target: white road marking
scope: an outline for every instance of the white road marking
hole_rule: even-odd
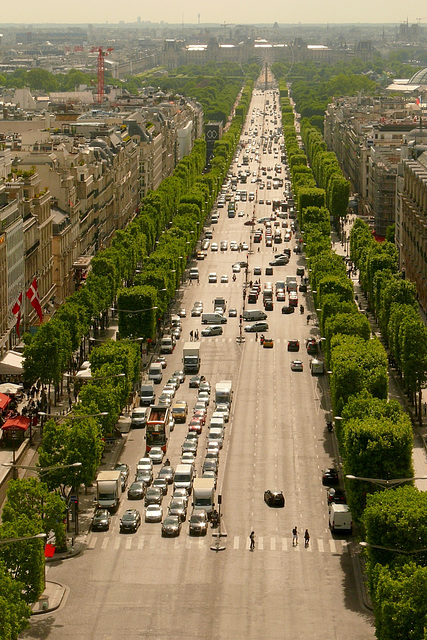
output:
[[[317,542],[317,544],[319,552],[323,553],[324,551],[324,543],[322,539],[318,539]]]
[[[97,539],[96,537],[91,534],[90,533],[88,540],[87,548],[90,549],[94,549],[96,545]]]
[[[127,538],[126,541],[125,548],[127,549],[131,549],[132,545],[132,538]]]
[[[239,536],[234,536],[233,547],[235,550],[239,549]]]
[[[105,537],[102,542],[101,549],[105,550],[108,547],[110,539],[106,537]]]
[[[276,541],[275,537],[272,537],[270,541],[270,547],[271,551],[275,551],[276,549]]]
[[[331,539],[329,541],[330,551],[333,553],[337,552],[336,551],[336,547],[335,540]]]
[[[120,548],[120,541],[121,541],[120,537],[117,537],[114,541],[114,549],[117,550]]]
[[[142,549],[144,546],[144,536],[140,536],[138,540],[137,548],[140,549]]]

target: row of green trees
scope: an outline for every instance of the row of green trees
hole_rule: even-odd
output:
[[[389,242],[380,243],[376,242],[367,224],[358,219],[352,229],[350,240],[350,251],[352,259],[359,269],[361,285],[367,295],[370,307],[376,317],[393,362],[396,366],[402,378],[404,386],[420,419],[421,419],[422,389],[427,385],[427,329],[419,314],[415,284],[403,278],[398,265],[398,254],[395,245]]]
[[[303,231],[311,285],[319,315],[325,355],[325,364],[330,373],[331,396],[334,415],[341,417],[335,423],[343,464],[344,475],[388,479],[413,477],[412,456],[412,429],[410,419],[396,400],[388,400],[387,354],[379,339],[371,335],[369,322],[355,304],[353,286],[347,276],[345,262],[331,250],[330,238],[329,213],[319,189],[317,204],[313,206],[315,192],[310,193],[311,186],[297,189],[300,226]],[[425,590],[427,575],[425,564],[427,557],[426,501],[424,495],[412,486],[384,491],[373,483],[347,480],[346,485],[348,500],[354,519],[359,523],[361,532],[370,546],[366,555],[370,589],[374,605],[377,638],[383,640],[412,638],[422,640],[426,638],[427,608],[425,599],[418,597],[418,589]],[[379,246],[365,228],[356,223],[353,235],[353,258],[361,270],[361,279],[371,291],[372,298],[391,301],[400,289],[392,289],[382,299],[385,274],[381,276],[382,264],[387,274],[394,277],[390,262],[394,247],[386,243]],[[309,146],[316,149],[316,171],[319,176],[325,175],[319,166],[319,154],[324,153],[320,139],[312,135],[306,137]],[[289,130],[286,136],[291,142],[295,158],[298,154],[295,144],[296,136]],[[384,323],[395,311],[383,305]],[[309,172],[305,171],[302,181],[311,180]],[[305,166],[304,159],[298,158],[298,166]],[[408,554],[415,560],[408,563]]]

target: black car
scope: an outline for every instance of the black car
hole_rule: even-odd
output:
[[[313,355],[317,354],[318,350],[318,343],[316,342],[317,341],[312,339],[307,341],[306,346],[307,352],[309,355]]]
[[[295,307],[288,305],[284,305],[282,308],[282,314],[291,314],[295,312]]]
[[[337,487],[338,488],[330,488],[327,493],[327,498],[328,504],[335,503],[346,504],[346,496],[344,490],[341,489]]]
[[[141,517],[139,511],[135,509],[127,509],[123,515],[120,521],[120,532],[136,532],[139,527],[141,523]]]
[[[322,477],[322,483],[324,486],[328,486],[337,485],[339,482],[338,470],[335,468],[329,468],[324,471]]]
[[[189,535],[206,535],[208,528],[208,516],[206,510],[200,510],[192,513],[189,522]]]
[[[299,345],[299,341],[297,340],[289,340],[288,343],[287,350],[293,352],[298,352],[300,347]]]
[[[128,499],[143,499],[145,494],[146,486],[145,482],[139,481],[134,481],[130,486],[128,490],[127,495]]]
[[[169,537],[174,537],[179,536],[181,529],[181,525],[182,527],[181,521],[179,517],[174,515],[169,515],[163,520],[162,527],[162,536]]]
[[[189,381],[189,387],[192,388],[198,388],[200,384],[200,382],[204,380],[204,377],[199,375],[194,375],[196,376],[192,376]]]
[[[271,300],[266,300],[264,304],[264,307],[265,311],[272,311],[274,308],[273,301]]]
[[[301,292],[306,293],[307,291],[307,284],[300,284],[299,287],[299,292]]]
[[[296,271],[296,275],[301,277],[304,276],[305,271],[304,267],[297,267]]]
[[[106,509],[100,508],[95,511],[92,521],[92,531],[105,531],[109,529],[111,518],[109,511]]]
[[[273,507],[285,507],[285,499],[283,493],[280,491],[276,491],[266,490],[264,493],[264,500],[268,506]]]
[[[178,516],[182,522],[186,519],[186,515],[187,509],[184,500],[178,498],[172,500],[169,506],[168,510],[168,514],[171,515]]]

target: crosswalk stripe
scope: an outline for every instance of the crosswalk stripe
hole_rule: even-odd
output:
[[[259,550],[263,550],[264,549],[263,542],[263,537],[258,537],[258,542],[257,546]]]
[[[97,539],[96,537],[91,534],[89,537],[87,546],[89,550],[90,549],[94,549],[96,545]]]
[[[331,539],[329,541],[330,551],[335,554],[336,550],[335,540]]]
[[[235,550],[239,549],[239,536],[234,536],[233,547]]]
[[[109,540],[111,540],[107,537],[105,537],[102,542],[101,547],[101,549],[105,550],[107,548],[109,544]]]
[[[273,551],[277,550],[276,549],[276,539],[273,537],[272,536],[270,543],[270,549]]]
[[[318,539],[317,542],[319,552],[323,553],[324,551],[324,544],[322,539]]]
[[[287,544],[287,540],[286,538],[282,538],[282,551],[287,551],[288,546]]]
[[[119,537],[117,537],[114,541],[114,549],[117,550],[118,550],[120,546],[120,542],[121,538]]]
[[[127,549],[131,549],[132,545],[132,540],[131,538],[127,538],[126,541],[125,548]]]
[[[140,536],[138,540],[137,547],[138,549],[142,549],[144,546],[144,536]]]

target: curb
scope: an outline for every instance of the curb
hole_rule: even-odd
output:
[[[50,613],[58,609],[61,605],[65,595],[67,588],[60,583],[52,581],[47,581],[46,586],[50,584],[57,586],[60,593],[59,601],[50,607],[44,609],[36,610],[32,610],[31,613],[32,616],[36,616]],[[44,602],[49,602],[49,596],[43,597],[43,593],[37,602],[33,604],[34,607],[37,603]]]

